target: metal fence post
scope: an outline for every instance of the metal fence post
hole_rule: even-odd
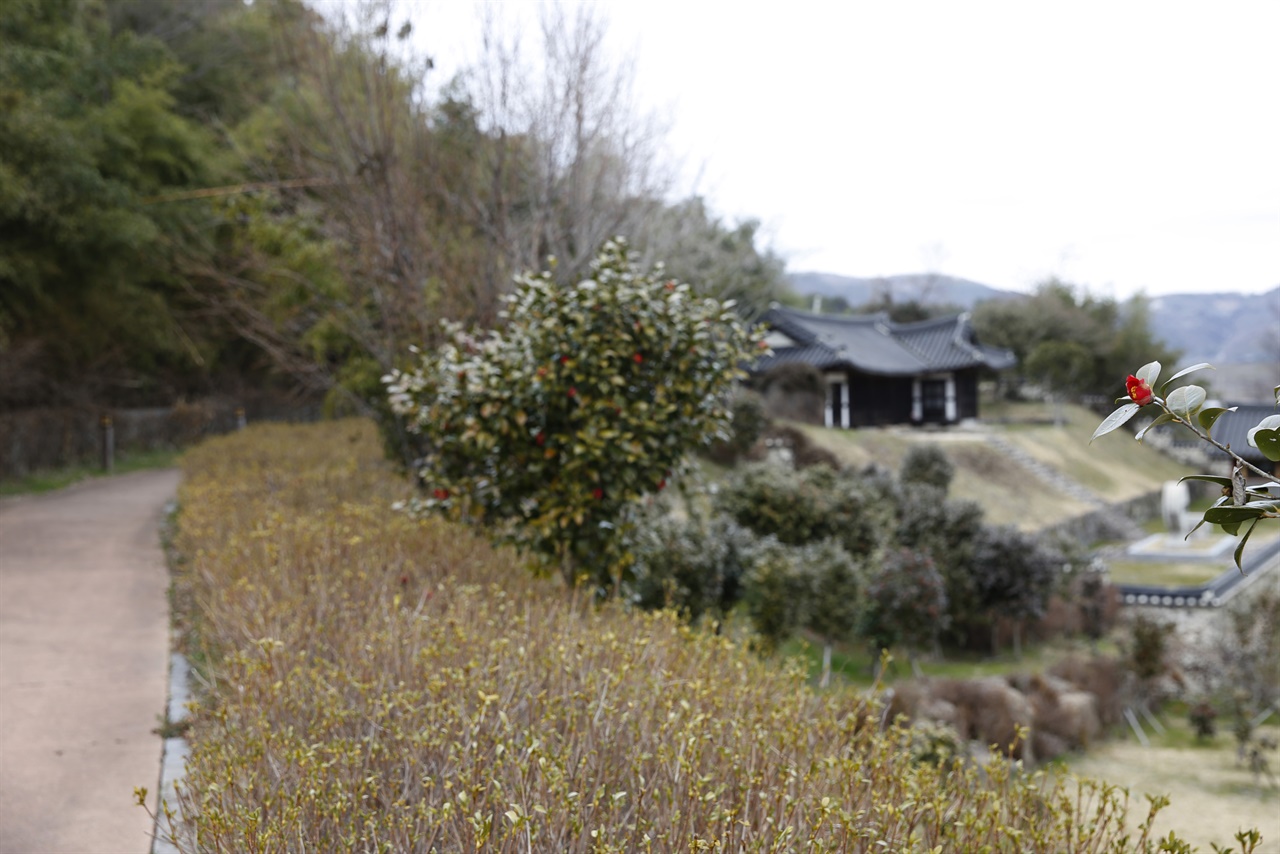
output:
[[[111,414],[104,414],[100,421],[102,436],[102,467],[105,472],[112,473],[114,466],[114,428]]]

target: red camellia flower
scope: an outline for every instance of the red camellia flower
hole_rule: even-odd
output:
[[[572,387],[568,389],[567,394],[571,398],[576,397],[577,394],[576,387]]]
[[[1153,392],[1148,382],[1135,376],[1131,375],[1126,378],[1126,389],[1128,394],[1132,401],[1140,406],[1144,406],[1152,402],[1153,398]]]
[[[631,357],[635,363],[639,364],[643,362],[643,357],[641,353],[637,352]]]
[[[562,355],[559,359],[559,363],[563,365],[569,363],[569,357],[566,355]]]
[[[540,446],[544,445],[545,441],[545,437],[544,433],[540,432],[535,435],[535,443]]]
[[[604,494],[603,489],[597,486],[592,493],[594,500],[601,500]]]
[[[442,488],[433,489],[433,497],[437,500],[446,500],[449,496],[448,490]]]

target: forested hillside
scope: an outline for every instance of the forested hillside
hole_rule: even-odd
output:
[[[697,198],[672,201],[659,132],[626,100],[627,75],[603,59],[601,26],[585,8],[545,22],[540,76],[496,34],[482,63],[431,99],[423,84],[433,72],[428,57],[407,58],[411,23],[389,15],[390,4],[352,5],[348,21],[327,21],[296,0],[8,0],[0,9],[0,411],[48,405],[149,405],[251,383],[301,389],[339,409],[371,412],[381,405],[380,377],[408,355],[408,346],[438,341],[440,319],[496,324],[498,300],[516,272],[554,262],[558,279],[580,275],[604,238],[622,233],[648,262],[664,259],[670,273],[720,297],[737,297],[750,314],[783,289],[781,261],[756,246],[756,223],[724,223]]]

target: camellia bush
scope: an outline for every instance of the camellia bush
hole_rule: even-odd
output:
[[[1209,363],[1199,363],[1177,373],[1155,391],[1161,369],[1160,362],[1150,362],[1126,379],[1126,397],[1117,400],[1121,405],[1105,419],[1094,432],[1093,439],[1118,429],[1145,407],[1154,406],[1161,412],[1135,436],[1140,442],[1153,427],[1171,423],[1184,426],[1201,439],[1229,455],[1234,462],[1231,476],[1193,475],[1181,479],[1210,482],[1223,487],[1223,494],[1204,514],[1196,529],[1206,522],[1219,525],[1232,536],[1239,535],[1240,529],[1247,525],[1233,556],[1239,568],[1244,547],[1260,520],[1280,518],[1280,500],[1270,490],[1280,488],[1268,473],[1251,464],[1211,436],[1213,427],[1222,414],[1236,408],[1204,407],[1208,394],[1203,387],[1191,384],[1169,390],[1175,381],[1196,371],[1213,368]],[[1248,433],[1248,442],[1270,460],[1280,462],[1280,414],[1265,418]],[[1250,487],[1245,479],[1251,474],[1265,478],[1265,483]],[[1273,391],[1280,407],[1280,385]]]
[[[570,585],[588,573],[603,585],[615,580],[625,561],[619,533],[636,501],[661,490],[682,469],[689,451],[729,437],[731,388],[748,362],[766,348],[759,334],[742,323],[730,303],[696,297],[692,287],[640,269],[621,239],[605,243],[592,265],[591,277],[567,288],[554,282],[550,272],[520,277],[505,306],[507,325],[480,338],[453,325],[446,346],[423,355],[417,368],[387,376],[392,407],[422,439],[426,451],[418,470],[424,493],[408,504],[413,511],[443,514],[478,523],[527,552],[543,570],[559,570]]]

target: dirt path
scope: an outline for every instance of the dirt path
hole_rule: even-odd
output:
[[[162,740],[152,732],[165,707],[168,653],[167,577],[157,531],[164,504],[175,494],[179,473],[171,469],[92,480],[49,495],[0,500],[0,852],[147,852],[150,847],[151,820],[133,802],[133,787],[156,789]]]
[[[1113,741],[1070,763],[1070,771],[1130,788],[1130,823],[1134,828],[1146,818],[1148,806],[1144,794],[1164,794],[1170,798],[1170,805],[1157,816],[1155,827],[1162,837],[1172,829],[1203,852],[1211,851],[1211,842],[1240,851],[1233,835],[1239,830],[1255,827],[1264,835],[1260,853],[1275,854],[1280,851],[1280,791],[1265,782],[1256,786],[1250,772],[1236,765],[1233,739],[1219,734],[1217,747],[1186,749],[1143,747],[1131,741]]]

